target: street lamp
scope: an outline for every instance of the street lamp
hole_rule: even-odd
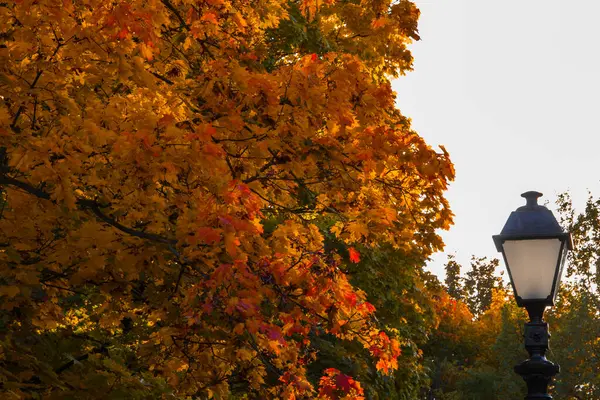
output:
[[[515,372],[522,376],[527,384],[528,394],[524,399],[553,399],[547,392],[547,388],[552,378],[560,369],[558,365],[546,359],[545,355],[549,342],[548,324],[542,320],[545,307],[553,306],[558,289],[564,264],[568,250],[572,250],[572,241],[570,233],[564,232],[550,210],[543,206],[537,204],[537,200],[543,194],[533,191],[521,194],[527,201],[525,205],[512,212],[500,234],[493,237],[497,250],[502,253],[508,272],[518,306],[525,307],[531,321],[525,324],[525,347],[531,357],[515,367]]]

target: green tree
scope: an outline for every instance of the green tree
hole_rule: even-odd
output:
[[[504,287],[502,278],[503,272],[497,275],[497,270],[499,266],[499,260],[495,258],[480,257],[472,256],[469,267],[464,277],[460,274],[463,268],[456,260],[455,255],[449,255],[445,267],[445,288],[448,294],[455,299],[466,303],[472,313],[477,317],[487,310],[491,306],[493,290]]]
[[[423,270],[425,258],[417,252],[408,253],[388,246],[382,246],[375,249],[360,248],[360,262],[356,263],[347,262],[343,267],[353,285],[367,293],[367,301],[378,309],[377,318],[378,326],[401,343],[401,352],[398,360],[399,368],[391,375],[385,375],[378,371],[371,357],[360,344],[343,342],[330,335],[314,335],[310,338],[314,343],[318,353],[318,358],[309,368],[310,380],[317,380],[321,370],[337,366],[344,373],[355,377],[363,385],[366,397],[371,399],[410,400],[417,398],[421,392],[429,383],[429,372],[425,365],[421,350],[433,330],[436,317],[431,296],[424,286],[428,276]],[[330,235],[327,242],[329,246],[342,248],[343,244]]]
[[[464,279],[461,275],[461,266],[456,260],[455,255],[448,255],[447,261],[445,265],[445,278],[444,283],[445,283],[448,294],[457,300],[462,300],[465,298],[465,294]]]
[[[566,193],[559,196],[557,202],[562,225],[572,234],[575,247],[573,251],[569,253],[565,275],[558,298],[558,303],[548,314],[547,319],[551,325],[552,337],[552,355],[561,366],[561,372],[556,379],[556,397],[568,399],[596,399],[600,398],[600,326],[600,295],[598,283],[600,283],[600,200],[590,194],[582,212],[575,210],[570,196]]]
[[[486,257],[478,257],[472,256],[470,264],[470,269],[466,273],[464,284],[466,295],[465,301],[474,315],[479,316],[489,309],[492,302],[492,296],[494,289],[503,288],[503,283],[502,278],[496,275],[496,271],[499,265],[499,260],[495,258],[490,260]]]

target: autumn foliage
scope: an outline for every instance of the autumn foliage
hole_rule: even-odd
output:
[[[149,398],[194,396],[224,398],[237,393],[256,398],[361,398],[361,384],[335,368],[324,370],[320,382],[308,381],[306,369],[319,356],[312,339],[324,335],[361,344],[382,374],[393,372],[401,352],[401,338],[378,324],[365,292],[351,285],[343,265],[361,263],[361,250],[385,246],[426,257],[443,245],[435,230],[448,228],[452,217],[443,193],[455,173],[446,153],[437,154],[410,128],[409,121],[396,110],[389,79],[410,68],[412,59],[405,46],[416,38],[417,8],[408,1],[365,0],[357,1],[117,0],[11,0],[0,3],[0,390],[4,398]]]
[[[357,382],[352,378],[347,375],[340,373],[340,371],[333,368],[325,369],[325,375],[320,379],[319,395],[322,399],[327,400],[355,399],[360,400],[364,400],[364,392],[359,382]]]

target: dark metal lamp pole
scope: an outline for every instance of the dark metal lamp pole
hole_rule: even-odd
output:
[[[530,322],[526,323],[524,332],[525,343],[525,347],[529,354],[530,358],[514,367],[516,373],[523,377],[527,385],[528,393],[525,400],[538,399],[553,399],[548,393],[548,386],[552,379],[560,370],[560,366],[546,359],[545,354],[549,346],[549,339],[550,335],[547,323],[543,321],[543,313],[546,306],[543,304],[538,305],[530,305],[527,309],[530,318]]]
[[[532,191],[521,194],[527,201],[526,205],[512,212],[500,235],[492,236],[498,251],[502,252],[518,306],[525,307],[531,320],[525,324],[525,347],[531,358],[514,367],[515,372],[522,376],[527,385],[527,395],[524,400],[543,399],[553,399],[548,393],[548,387],[552,379],[560,370],[558,365],[546,359],[545,354],[549,347],[549,337],[548,324],[542,320],[545,308],[554,304],[567,252],[572,249],[571,235],[564,232],[550,210],[543,206],[537,204],[537,200],[543,194]]]

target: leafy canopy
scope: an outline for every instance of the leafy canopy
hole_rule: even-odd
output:
[[[437,154],[410,128],[409,121],[396,110],[389,79],[409,69],[412,59],[405,46],[415,38],[418,10],[410,1],[150,0],[11,0],[0,3],[0,279],[1,313],[0,391],[19,397],[76,398],[144,398],[163,395],[217,397],[240,394],[261,398],[278,396],[283,398],[359,396],[364,389],[351,377],[335,369],[324,370],[319,391],[307,379],[307,367],[318,356],[310,338],[326,334],[361,345],[375,360],[376,368],[384,374],[398,368],[401,342],[378,328],[365,293],[351,285],[342,265],[360,261],[360,249],[386,245],[425,258],[443,245],[435,230],[448,228],[452,217],[443,193],[455,173],[446,153]],[[325,247],[325,235],[332,235],[343,247]]]

